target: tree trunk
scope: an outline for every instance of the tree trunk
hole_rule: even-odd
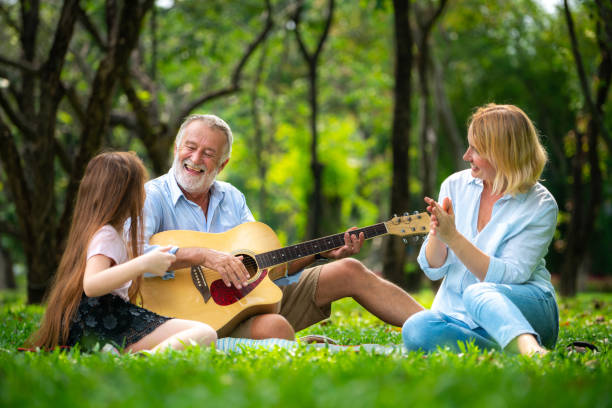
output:
[[[391,213],[401,214],[409,210],[410,200],[409,184],[410,168],[409,150],[410,146],[411,114],[411,74],[413,62],[412,48],[413,42],[410,26],[410,11],[409,0],[394,0],[395,62],[394,108],[391,140],[392,156]],[[406,289],[410,289],[404,269],[406,252],[403,242],[400,238],[390,236],[386,238],[383,266],[383,274],[391,281]]]
[[[266,220],[267,206],[267,185],[266,181],[268,166],[268,157],[267,153],[270,148],[264,140],[264,131],[262,127],[262,123],[260,109],[260,100],[258,92],[262,77],[267,48],[263,47],[260,58],[258,62],[255,78],[250,96],[251,106],[251,112],[253,124],[253,139],[254,159],[256,163],[258,178],[260,182],[258,198],[258,207],[259,219]]]
[[[0,247],[0,289],[16,289],[16,285],[13,264],[11,255],[9,251],[4,248]]]
[[[420,7],[415,4],[416,33],[418,54],[417,65],[420,102],[419,103],[419,119],[420,127],[419,134],[420,150],[421,154],[420,169],[421,182],[423,186],[422,192],[424,196],[432,197],[436,189],[436,181],[438,138],[433,123],[433,118],[431,104],[431,95],[429,79],[429,74],[431,70],[431,33],[435,23],[440,16],[446,4],[446,0],[441,0],[437,8],[427,7]]]
[[[431,63],[434,79],[434,104],[437,110],[437,116],[443,125],[447,135],[446,139],[451,147],[451,151],[455,158],[455,162],[454,171],[457,171],[465,167],[464,162],[462,158],[466,148],[465,146],[464,139],[461,135],[459,130],[447,95],[444,88],[444,71],[442,66],[432,54],[431,59]]]
[[[322,184],[323,164],[319,161],[318,154],[318,143],[317,120],[318,111],[317,90],[317,68],[316,63],[309,67],[309,102],[311,109],[311,113],[309,122],[310,126],[311,139],[310,146],[310,167],[313,179],[313,187],[308,202],[307,239],[314,239],[321,236],[321,227],[323,220],[323,205]]]
[[[28,272],[28,303],[41,303],[63,251],[63,243],[68,233],[77,187],[87,162],[100,146],[101,136],[105,133],[113,90],[120,67],[126,63],[138,37],[141,21],[146,11],[152,4],[154,0],[124,2],[118,13],[107,13],[112,25],[107,30],[110,36],[108,51],[99,65],[82,124],[80,146],[75,162],[69,166],[72,171],[65,198],[65,205],[61,220],[57,218],[55,187],[55,158],[62,155],[62,148],[55,138],[58,107],[66,89],[61,80],[69,44],[73,35],[76,19],[81,11],[77,0],[65,0],[61,12],[48,54],[39,67],[35,67],[36,36],[38,25],[38,1],[24,2],[22,6],[22,31],[21,40],[23,60],[27,63],[20,69],[21,89],[12,89],[17,101],[18,109],[13,108],[10,102],[0,95],[0,101],[7,118],[11,120],[13,127],[19,131],[20,137],[13,135],[9,127],[0,119],[0,137],[3,147],[0,152],[1,161],[8,180],[17,213]],[[18,140],[22,147],[18,148]]]
[[[333,17],[335,1],[329,0],[327,4],[327,15],[324,28],[322,33],[318,40],[316,48],[313,52],[308,51],[302,37],[300,30],[301,15],[303,8],[303,1],[299,1],[294,17],[294,21],[296,25],[294,30],[300,51],[308,67],[309,93],[308,99],[311,110],[311,114],[309,120],[309,124],[311,136],[310,151],[310,167],[313,179],[313,186],[308,201],[307,234],[307,239],[313,239],[321,236],[321,226],[324,222],[323,217],[323,185],[322,181],[323,171],[323,164],[319,161],[318,154],[318,134],[317,127],[318,105],[317,85],[318,73],[317,71],[321,53],[324,45],[328,37]]]
[[[608,133],[602,120],[605,104],[607,100],[612,78],[612,55],[611,51],[612,29],[612,9],[609,4],[605,6],[601,1],[597,1],[596,32],[600,54],[600,62],[594,79],[596,94],[593,101],[575,33],[573,21],[567,0],[564,0],[564,10],[574,58],[585,103],[584,109],[587,120],[586,130],[583,135],[578,127],[576,131],[576,154],[571,162],[573,179],[570,192],[570,222],[567,234],[567,242],[561,272],[561,293],[566,296],[574,296],[577,291],[577,279],[580,262],[591,256],[589,242],[594,230],[597,217],[602,203],[603,179],[598,148],[600,135],[604,142],[608,139]],[[584,180],[584,167],[588,164],[590,180]],[[584,187],[588,181],[588,192]],[[583,273],[591,274],[588,270]]]

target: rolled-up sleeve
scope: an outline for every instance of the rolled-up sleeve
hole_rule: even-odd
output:
[[[428,278],[434,281],[438,280],[444,277],[448,271],[449,267],[449,257],[447,256],[445,263],[441,266],[437,268],[432,268],[430,266],[425,253],[427,244],[429,239],[429,236],[425,241],[421,247],[417,260],[421,269],[425,274]]]
[[[237,211],[238,214],[240,214],[240,219],[241,219],[240,223],[250,222],[255,221],[254,217],[251,212],[246,202],[246,199],[243,193],[240,192],[240,200],[237,200],[238,205],[239,207]]]
[[[450,266],[458,260],[452,251],[448,249],[446,258],[444,264],[437,268],[432,268],[427,260],[426,249],[430,238],[429,234],[422,245],[417,260],[422,270],[428,278],[434,281],[441,279],[448,273]],[[446,181],[441,184],[440,193],[438,198],[438,202],[442,202],[445,197],[450,197],[448,182]]]

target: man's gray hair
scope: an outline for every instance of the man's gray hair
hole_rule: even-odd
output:
[[[233,143],[233,134],[228,124],[216,115],[208,114],[193,114],[186,118],[181,125],[175,139],[175,146],[178,148],[184,135],[185,129],[189,124],[195,121],[200,121],[207,125],[211,129],[221,131],[226,137],[226,150],[220,161],[220,164],[230,157]]]

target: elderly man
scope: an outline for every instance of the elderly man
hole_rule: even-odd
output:
[[[254,221],[243,194],[230,184],[216,180],[216,176],[225,168],[230,159],[233,136],[229,126],[221,119],[213,115],[192,115],[185,120],[178,132],[174,147],[174,162],[168,173],[145,184],[147,194],[145,206],[145,237],[147,241],[153,234],[167,230],[180,229],[215,233],[224,232],[244,222]],[[359,261],[348,257],[359,252],[364,240],[363,233],[358,237],[346,232],[344,246],[324,253],[324,257],[337,260],[321,266],[304,269],[315,261],[315,257],[311,256],[299,259],[291,263],[288,270],[289,275],[300,273],[298,278],[281,288],[283,294],[280,313],[260,314],[247,319],[234,329],[230,336],[256,339],[271,338],[295,339],[295,333],[330,316],[331,302],[351,296],[370,312],[386,322],[400,327],[409,316],[423,308],[406,293],[391,283],[377,276]],[[199,264],[218,272],[227,286],[232,284],[239,289],[245,285],[250,276],[240,259],[230,254],[207,248],[179,248],[175,254],[177,259],[170,269],[177,269]]]

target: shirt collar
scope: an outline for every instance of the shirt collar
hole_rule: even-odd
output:
[[[171,200],[175,207],[182,196],[185,200],[189,201],[179,186],[177,181],[175,177],[173,168],[172,167],[168,173],[168,184],[170,192]],[[221,202],[225,194],[221,185],[216,179],[212,184],[210,191],[211,191],[210,198],[211,201]]]
[[[167,181],[168,179],[168,184],[170,192],[171,200],[174,206],[176,206],[178,201],[180,197],[184,197],[186,199],[175,178],[173,166],[169,171]]]
[[[500,201],[505,201],[513,198],[518,200],[519,201],[524,202],[526,199],[529,192],[528,190],[526,193],[520,193],[514,196],[510,194],[507,193],[502,196],[499,200]],[[469,179],[469,183],[480,186],[482,189],[483,187],[483,180],[472,176],[470,173],[468,176],[470,180]]]

